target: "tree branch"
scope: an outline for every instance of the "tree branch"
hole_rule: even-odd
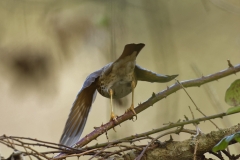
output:
[[[126,113],[119,117],[117,117],[117,122],[115,121],[111,121],[95,129],[94,131],[87,135],[79,141],[76,145],[77,148],[80,148],[87,144],[101,135],[112,128],[131,118],[135,115],[131,112],[126,112]],[[180,82],[185,88],[190,87],[199,87],[204,84],[210,82],[217,80],[230,75],[240,71],[240,64],[237,65],[229,68],[219,72],[206,76],[196,79]],[[152,97],[143,103],[138,105],[135,109],[135,110],[137,114],[141,112],[151,106],[155,103],[173,93],[181,89],[181,86],[177,83],[173,85],[162,91],[157,94],[153,94]]]
[[[142,159],[153,160],[157,159],[166,160],[180,160],[178,159],[187,160],[192,160],[194,156],[194,150],[196,143],[196,139],[194,138],[190,138],[192,139],[185,140],[181,142],[175,141],[167,141],[153,149],[146,152],[142,158]],[[220,130],[221,131],[213,131],[205,135],[203,134],[197,137],[198,142],[198,146],[196,154],[196,159],[203,159],[204,155],[203,154],[211,151],[213,147],[214,146],[224,137],[240,131],[240,124],[239,124],[229,128]],[[122,159],[128,160],[132,160],[139,156],[141,152],[137,151],[132,151],[123,156],[116,156],[115,155],[114,160],[124,160]]]

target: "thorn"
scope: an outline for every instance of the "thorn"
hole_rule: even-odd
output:
[[[170,139],[166,141],[169,142],[173,141],[172,135],[170,135]]]
[[[235,76],[236,74],[236,72],[234,67],[231,63],[230,60],[226,60],[228,61],[228,65],[230,69],[231,67],[234,71]]]
[[[106,137],[109,143],[109,138],[108,137],[107,132],[105,132]]]
[[[169,90],[169,86],[167,86],[167,90]]]
[[[228,65],[230,68],[234,68],[229,59],[228,61],[227,59]]]
[[[152,96],[153,99],[156,95],[153,91]]]

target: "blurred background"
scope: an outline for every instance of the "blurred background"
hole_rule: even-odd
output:
[[[0,134],[29,137],[58,143],[72,104],[86,77],[91,73],[99,69],[108,63],[117,59],[122,52],[124,45],[130,43],[145,43],[146,45],[137,58],[137,63],[143,67],[161,74],[179,74],[178,80],[182,81],[196,78],[213,73],[227,68],[227,59],[231,61],[233,65],[240,63],[240,2],[236,0],[185,0],[179,1],[167,0],[114,0],[90,1],[72,0],[68,1],[44,0],[33,1],[27,0],[16,1],[12,0],[0,0],[0,7],[0,122]],[[115,139],[161,127],[164,123],[175,122],[180,119],[184,120],[184,115],[192,118],[188,106],[191,106],[196,118],[202,117],[195,109],[192,103],[182,89],[146,110],[138,115],[137,122],[128,121],[115,128],[117,132],[108,131],[109,141]],[[225,91],[234,80],[240,78],[238,74],[208,84],[206,88],[202,87],[188,88],[188,92],[201,110],[207,115],[215,114],[225,111],[230,107],[224,102]],[[85,128],[82,136],[92,131],[96,127],[108,121],[110,111],[109,100],[99,95],[93,105]],[[135,106],[139,103],[147,100],[153,92],[157,93],[176,82],[172,82],[162,84],[139,82],[135,91]],[[235,115],[213,121],[221,128],[225,128],[239,123],[239,115]],[[130,105],[131,95],[115,102],[115,113],[121,116]],[[217,129],[209,122],[204,122],[199,125],[204,134]],[[6,158],[13,151],[0,144],[0,154]],[[183,140],[191,136],[182,134],[174,136],[174,140]],[[103,135],[91,144],[105,142],[107,136]],[[186,128],[195,129],[194,125],[190,125]]]

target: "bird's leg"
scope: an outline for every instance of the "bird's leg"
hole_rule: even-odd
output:
[[[137,118],[137,115],[134,108],[134,91],[136,86],[135,81],[133,81],[131,82],[132,92],[132,103],[130,107],[130,108],[127,109],[127,111],[130,111],[131,110]]]
[[[113,102],[112,101],[113,97],[112,99],[113,94],[113,90],[111,89],[109,90],[110,98],[110,103],[111,109],[110,118],[110,122],[112,120],[117,121],[116,118],[117,118],[113,111]]]

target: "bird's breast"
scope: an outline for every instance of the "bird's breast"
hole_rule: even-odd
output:
[[[111,63],[105,66],[102,73],[99,78],[99,82],[100,82],[99,86],[97,89],[100,94],[105,97],[110,98],[109,92],[111,88],[113,91],[113,98],[118,99],[123,97],[127,95],[132,92],[132,88],[131,84],[134,80],[136,85],[136,83],[134,69],[136,64],[135,59],[136,57],[134,53],[133,55],[125,57],[125,58],[113,63]]]
[[[130,73],[124,75],[124,76],[113,74],[109,74],[109,75],[106,79],[106,77],[103,79],[100,78],[100,87],[98,87],[98,91],[101,95],[105,97],[110,98],[110,95],[109,92],[111,88],[113,91],[113,97],[114,99],[118,99],[126,96],[130,93],[132,92],[132,85],[131,87],[132,81],[134,81],[136,85],[137,83],[134,72],[130,72]]]
[[[98,91],[101,95],[105,97],[110,98],[109,90],[112,89],[113,91],[113,97],[114,99],[118,99],[122,98],[126,96],[130,93],[132,92],[132,87],[131,85],[132,81],[127,81],[129,82],[124,81],[120,81],[122,80],[115,82],[111,87],[99,88]]]

